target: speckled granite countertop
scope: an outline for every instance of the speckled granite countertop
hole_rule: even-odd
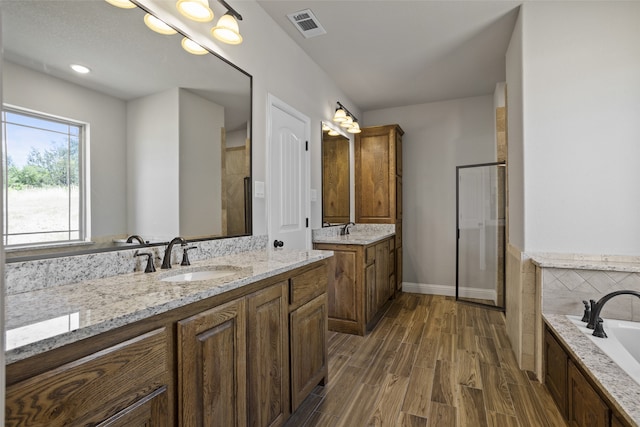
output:
[[[396,234],[393,232],[363,232],[357,231],[347,235],[328,236],[314,237],[313,243],[339,244],[352,245],[369,245],[393,236]]]
[[[577,254],[574,258],[566,257],[558,257],[551,255],[535,254],[531,254],[531,259],[534,264],[543,268],[556,268],[569,269],[592,270],[632,272],[640,272],[640,257],[603,256],[598,259],[591,257],[582,257]]]
[[[626,415],[627,422],[640,425],[640,386],[585,335],[564,315],[556,314],[544,314],[543,317],[545,321],[557,334],[573,354],[575,358],[583,368],[591,374],[591,378],[600,385],[613,403],[617,405],[617,410]]]
[[[139,272],[92,280],[29,292],[8,295],[5,301],[6,307],[7,350],[4,355],[7,364],[89,337],[216,295],[328,258],[333,254],[329,251],[307,251],[278,249],[246,252],[195,262],[189,267],[174,266],[171,270],[159,270],[154,273]],[[231,265],[236,272],[222,278],[188,282],[161,282],[162,278],[186,272],[219,269]],[[55,330],[56,335],[49,337],[38,336],[41,330],[49,334]]]

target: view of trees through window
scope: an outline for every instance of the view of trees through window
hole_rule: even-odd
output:
[[[83,238],[84,233],[81,227],[81,159],[80,152],[82,145],[83,126],[75,123],[9,109],[5,109],[2,114],[4,141],[3,171],[4,177],[4,213],[3,236],[5,245],[19,245],[79,240]]]

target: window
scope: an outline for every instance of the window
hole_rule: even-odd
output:
[[[4,183],[3,190],[4,206],[3,241],[6,246],[28,246],[41,244],[83,241],[87,233],[84,226],[84,195],[83,160],[85,124],[6,107],[2,112],[3,140],[3,165]]]

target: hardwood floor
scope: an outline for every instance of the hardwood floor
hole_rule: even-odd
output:
[[[456,302],[450,297],[410,294],[401,294],[393,303],[374,331],[365,337],[330,332],[329,337],[329,383],[325,386],[318,386],[287,423],[287,427],[343,426],[454,427],[538,427],[567,426],[545,388],[519,369],[507,337],[503,313]]]

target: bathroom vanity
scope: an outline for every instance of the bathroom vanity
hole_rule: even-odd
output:
[[[327,380],[327,264],[331,258],[331,252],[309,251],[258,250],[215,258],[152,273],[132,273],[7,296],[8,327],[38,323],[47,318],[68,317],[68,323],[78,322],[77,328],[7,351],[6,426],[49,426],[76,425],[129,426],[134,425],[183,426],[281,426],[316,385]],[[189,281],[186,273],[198,273],[213,278]]]
[[[328,304],[329,330],[345,333],[364,335],[375,326],[384,313],[396,291],[395,236],[392,225],[359,225],[355,227],[373,227],[366,231],[355,231],[347,235],[314,237],[314,249],[333,251],[334,257],[329,261]]]

